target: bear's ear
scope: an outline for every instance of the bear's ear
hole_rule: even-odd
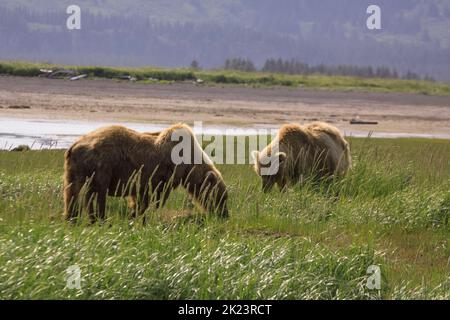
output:
[[[206,174],[205,179],[207,179],[211,177],[212,178],[217,179],[218,177],[218,175],[213,171],[208,171]]]
[[[251,155],[255,163],[258,163],[259,158],[259,154],[261,154],[256,150],[255,150],[251,152]]]
[[[280,152],[275,155],[277,156],[279,160],[279,161],[280,166],[283,162],[284,163],[287,157],[286,153],[282,152]]]

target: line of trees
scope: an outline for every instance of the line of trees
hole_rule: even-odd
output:
[[[233,59],[226,59],[224,69],[227,70],[234,70],[248,72],[252,72],[257,71],[257,70],[253,62],[249,59],[235,58],[231,58]]]
[[[341,65],[334,66],[322,64],[310,66],[309,64],[293,59],[289,60],[275,59],[271,58],[266,61],[261,71],[267,72],[291,74],[318,74],[329,75],[350,76],[354,76],[368,78],[400,78],[397,70],[382,66],[374,68],[371,66]],[[414,77],[418,76],[411,72],[409,76]]]
[[[310,65],[301,61],[294,59],[287,60],[270,58],[266,60],[261,70],[260,71],[264,72],[297,75],[307,75],[316,74],[334,76],[351,76],[365,78],[405,79],[412,80],[418,80],[422,79],[431,81],[435,80],[428,75],[423,77],[411,71],[408,71],[401,75],[395,68],[391,68],[384,66],[375,67],[369,66],[345,65],[327,65],[323,64],[315,65]],[[226,60],[224,68],[227,70],[233,70],[247,72],[253,72],[257,70],[254,64],[250,59],[236,58]]]

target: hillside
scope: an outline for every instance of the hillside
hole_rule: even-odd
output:
[[[450,81],[450,2],[443,0],[423,1],[419,0],[377,1],[382,10],[382,31],[371,31],[366,28],[366,8],[372,2],[355,0],[331,1],[286,0],[281,3],[269,0],[234,0],[230,1],[172,0],[132,1],[114,0],[76,1],[82,9],[82,31],[68,31],[65,27],[65,8],[73,1],[39,0],[3,0],[0,7],[0,59],[18,59],[73,64],[141,66],[150,65],[170,67],[186,66],[196,58],[204,68],[221,67],[227,57],[246,57],[251,59],[260,67],[268,57],[295,58],[311,64],[347,64],[395,67],[402,72],[410,70],[424,75],[428,74],[439,80]]]

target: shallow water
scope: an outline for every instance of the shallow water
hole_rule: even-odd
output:
[[[72,144],[78,137],[98,128],[104,126],[115,124],[119,124],[141,132],[150,132],[163,130],[169,126],[168,124],[154,123],[110,122],[77,121],[57,120],[20,119],[12,118],[0,118],[0,149],[4,149],[8,150],[17,146],[25,144],[29,146],[33,149],[66,148]],[[204,126],[202,127],[197,125],[193,127],[196,134],[215,135],[232,135],[237,136],[246,135],[263,134],[259,130],[267,129],[272,135],[276,133],[277,128],[273,126],[254,126],[250,127],[210,126]],[[435,138],[450,139],[450,135],[446,134],[438,134],[440,135],[428,134],[394,133],[374,132],[370,135],[375,138],[421,137],[422,138]],[[345,132],[345,136],[363,137],[367,137],[370,132],[356,131]]]

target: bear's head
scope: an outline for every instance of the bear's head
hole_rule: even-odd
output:
[[[227,218],[229,214],[227,205],[228,195],[227,188],[223,179],[220,173],[216,170],[211,170],[207,172],[203,182],[200,189],[199,197],[200,202],[204,208],[208,211],[212,213],[218,214],[221,218]]]
[[[262,190],[265,192],[269,192],[276,183],[282,190],[286,184],[284,175],[286,160],[286,153],[282,152],[277,152],[273,154],[268,153],[264,152],[253,151],[252,156],[254,160],[254,169],[257,174],[261,177],[262,181]]]

